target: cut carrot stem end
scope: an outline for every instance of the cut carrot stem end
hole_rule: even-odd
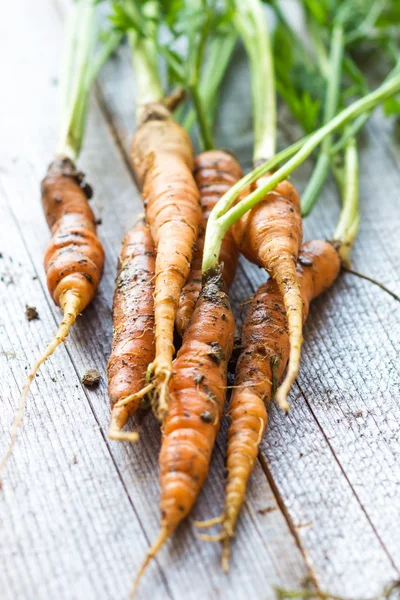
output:
[[[40,367],[53,353],[56,349],[67,337],[71,328],[82,308],[82,298],[72,291],[67,291],[61,301],[60,304],[64,312],[64,316],[62,321],[54,338],[49,344],[41,357],[37,360],[28,376],[28,378],[23,390],[18,410],[11,427],[10,436],[10,442],[6,453],[0,463],[0,472],[3,470],[12,453],[16,439],[18,430],[22,422],[25,410],[27,396],[29,392],[31,384],[36,374]]]
[[[167,540],[170,536],[172,532],[166,525],[162,525],[157,539],[148,552],[137,574],[131,591],[129,596],[129,600],[133,600],[136,594],[140,580],[149,564],[156,555]]]

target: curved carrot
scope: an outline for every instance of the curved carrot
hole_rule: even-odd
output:
[[[118,274],[116,281],[113,305],[113,332],[112,349],[107,368],[109,396],[112,408],[109,435],[111,439],[134,441],[139,437],[135,432],[127,433],[121,431],[130,416],[135,413],[139,406],[140,400],[152,386],[145,387],[147,366],[153,361],[155,352],[154,331],[154,305],[153,296],[154,288],[155,258],[154,246],[148,226],[142,220],[133,227],[124,238],[119,258]]]
[[[44,264],[47,276],[48,289],[54,301],[63,311],[63,319],[55,336],[42,355],[33,366],[23,390],[20,405],[11,429],[11,441],[7,452],[0,464],[1,471],[11,454],[18,428],[22,421],[28,392],[31,384],[39,368],[66,338],[77,317],[91,301],[96,293],[103,269],[104,261],[104,251],[96,233],[96,225],[95,218],[88,202],[91,196],[91,188],[84,181],[84,175],[77,170],[73,162],[68,158],[57,158],[49,167],[47,174],[42,183],[42,202],[47,221],[53,236],[45,252]]]
[[[201,289],[202,275],[202,257],[203,253],[205,229],[209,214],[217,202],[230,187],[243,176],[240,166],[233,156],[222,150],[212,150],[200,154],[195,158],[194,173],[195,180],[200,193],[200,200],[203,216],[203,220],[200,228],[195,251],[192,259],[190,275],[182,291],[176,316],[175,323],[178,333],[182,336],[187,328]],[[227,289],[231,285],[237,268],[239,254],[231,231],[228,231],[223,241],[220,254],[219,261],[222,267],[222,275]]]
[[[265,268],[276,282],[282,295],[287,315],[288,327],[290,342],[290,351],[287,375],[277,393],[276,398],[281,408],[288,410],[287,396],[291,386],[298,374],[302,341],[302,302],[300,288],[296,271],[296,263],[302,239],[302,225],[300,203],[299,197],[295,189],[287,180],[277,186],[273,192],[268,193],[264,200],[243,216],[233,227],[235,240],[241,251],[248,259]],[[258,180],[257,185],[262,185],[265,178]]]
[[[163,436],[159,463],[160,467],[161,507],[161,528],[158,538],[149,551],[136,579],[132,595],[135,593],[140,577],[151,560],[180,523],[191,511],[207,475],[212,452],[223,411],[225,397],[227,374],[227,366],[232,350],[234,338],[234,320],[221,274],[219,271],[207,278],[204,283],[189,326],[185,333],[182,345],[174,362],[174,374],[171,381],[169,410],[163,424]]]
[[[139,182],[143,189],[143,198],[148,222],[157,252],[155,275],[155,325],[156,355],[153,367],[158,400],[157,414],[162,422],[168,407],[168,386],[172,373],[172,360],[174,351],[173,336],[175,318],[181,292],[189,274],[193,251],[201,220],[201,208],[199,202],[199,194],[192,174],[193,164],[193,148],[189,137],[185,130],[172,119],[166,107],[157,103],[147,105],[142,112],[142,122],[133,140],[131,148],[131,160]]]
[[[246,486],[257,457],[259,445],[267,425],[267,407],[272,397],[275,385],[282,376],[288,362],[290,341],[286,321],[286,312],[280,291],[276,282],[271,279],[259,288],[253,300],[243,327],[242,336],[243,350],[237,363],[235,383],[229,410],[231,421],[228,433],[227,468],[228,476],[226,487],[225,507],[221,520],[223,529],[218,537],[224,543],[223,558],[223,569],[228,571],[229,549],[229,540],[234,534],[234,530],[240,509],[244,501]],[[333,284],[340,271],[340,257],[330,242],[318,241],[303,243],[297,266],[303,304],[303,321],[307,318],[310,302]],[[209,524],[216,523],[219,519],[213,519]]]

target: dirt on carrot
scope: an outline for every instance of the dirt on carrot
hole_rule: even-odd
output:
[[[111,415],[109,437],[116,440],[135,441],[138,433],[121,431],[129,417],[136,412],[144,396],[151,391],[151,385],[146,386],[146,373],[148,366],[154,359],[155,351],[154,328],[154,295],[155,252],[152,238],[148,227],[142,219],[125,236],[121,249],[113,303],[113,332],[112,349],[107,368],[109,394],[111,405]]]
[[[246,487],[257,457],[259,445],[267,425],[267,407],[288,363],[290,352],[290,337],[288,331],[286,311],[280,290],[276,281],[271,279],[259,288],[252,302],[242,330],[242,352],[237,363],[235,384],[229,409],[230,425],[228,434],[226,498],[224,512],[219,520],[222,524],[221,533],[213,538],[223,541],[223,569],[228,571],[229,545],[241,507],[244,501]],[[303,305],[303,321],[307,318],[310,302],[333,284],[340,271],[340,257],[331,243],[322,241],[312,241],[303,244],[297,265],[297,275],[299,280]],[[208,523],[214,524],[219,521],[214,519]]]
[[[174,362],[174,372],[171,384],[169,409],[163,424],[163,436],[159,462],[160,467],[161,509],[161,525],[159,537],[149,551],[135,581],[134,594],[140,577],[150,561],[157,553],[179,524],[191,511],[207,475],[212,452],[222,416],[226,391],[227,367],[232,350],[234,338],[234,321],[221,273],[219,271],[205,280],[189,326],[185,333],[182,345]]]

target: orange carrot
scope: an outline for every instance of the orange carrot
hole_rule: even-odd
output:
[[[187,328],[201,289],[202,273],[202,263],[205,229],[209,214],[217,202],[228,189],[241,178],[243,174],[239,164],[233,156],[222,150],[213,150],[202,153],[196,157],[194,171],[195,178],[200,194],[200,199],[203,215],[203,219],[196,244],[196,250],[193,256],[189,277],[182,291],[176,316],[175,323],[178,333],[182,336]],[[223,241],[219,258],[222,269],[222,275],[227,289],[231,284],[235,274],[238,262],[238,250],[230,230]]]
[[[207,475],[212,452],[223,411],[227,376],[227,365],[232,351],[234,336],[234,320],[219,268],[217,273],[206,278],[188,328],[185,333],[182,345],[174,362],[174,373],[171,382],[169,410],[163,424],[163,437],[159,463],[160,467],[161,507],[161,528],[158,538],[149,551],[136,579],[132,595],[135,593],[139,579],[148,564],[179,524],[191,511]]]
[[[155,349],[154,334],[154,306],[153,295],[154,289],[155,253],[153,243],[148,226],[142,220],[135,225],[124,238],[120,254],[113,304],[113,332],[112,349],[107,368],[109,396],[112,408],[109,435],[111,439],[135,441],[138,433],[121,431],[130,416],[137,411],[141,399],[151,388],[151,384],[145,387],[147,366],[154,358]]]
[[[248,259],[265,268],[277,284],[283,299],[287,315],[290,349],[287,375],[277,393],[277,401],[283,409],[288,410],[287,396],[291,386],[298,375],[302,340],[302,299],[296,269],[296,263],[302,239],[302,223],[299,197],[294,187],[289,182],[285,181],[277,186],[273,192],[268,193],[264,200],[243,216],[233,227],[235,240],[241,251]],[[256,182],[260,187],[265,181],[265,177]]]
[[[276,384],[282,376],[288,362],[290,341],[286,319],[286,311],[278,285],[271,279],[259,288],[253,300],[243,327],[242,336],[243,350],[238,360],[236,371],[235,384],[229,410],[231,422],[228,433],[227,468],[228,476],[226,488],[225,508],[222,517],[201,524],[205,526],[218,522],[222,522],[222,532],[215,538],[223,542],[223,569],[228,571],[229,545],[241,507],[244,501],[246,486],[257,457],[259,445],[267,425],[267,407],[272,397]],[[302,246],[297,266],[297,273],[300,284],[303,307],[303,321],[307,318],[310,302],[333,284],[340,271],[340,259],[338,253],[330,243],[321,241],[310,241]]]
[[[42,355],[33,366],[23,390],[20,405],[11,429],[11,440],[6,454],[0,464],[1,471],[11,454],[16,438],[18,428],[22,421],[28,392],[31,384],[39,368],[66,338],[79,313],[90,303],[96,293],[103,269],[104,259],[104,251],[96,233],[96,225],[95,218],[88,202],[91,196],[91,188],[85,183],[83,174],[77,170],[73,162],[68,158],[58,158],[49,167],[48,172],[42,183],[42,202],[47,221],[52,234],[52,238],[46,250],[44,261],[48,288],[54,301],[63,311],[63,319],[55,336]]]
[[[162,422],[168,407],[168,386],[172,373],[172,359],[174,354],[173,335],[175,318],[181,292],[189,274],[193,251],[201,220],[201,208],[199,202],[199,194],[192,174],[193,164],[193,151],[190,139],[185,130],[173,120],[167,108],[159,103],[152,103],[142,108],[140,125],[131,145],[131,161],[139,182],[143,189],[143,198],[146,211],[146,217],[157,252],[155,272],[155,328],[156,354],[153,366],[156,389],[158,398],[157,415]]]

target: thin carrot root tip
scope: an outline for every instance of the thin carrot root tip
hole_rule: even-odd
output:
[[[224,573],[228,573],[229,571],[230,548],[230,538],[227,534],[223,541],[222,540],[223,548],[221,558],[221,563],[222,569]]]
[[[198,539],[202,541],[215,543],[223,541],[226,535],[222,532],[219,533],[215,535],[201,534],[197,534]]]
[[[137,573],[134,583],[129,596],[129,600],[133,600],[136,594],[141,578],[152,559],[153,559],[170,536],[172,532],[167,526],[162,526],[157,539],[148,552],[140,568]]]
[[[154,387],[154,383],[150,383],[152,384],[149,384],[143,388],[139,392],[130,395],[125,398],[122,399],[115,404],[115,408],[119,408],[143,398],[150,392],[151,392]]]
[[[53,339],[48,345],[41,357],[37,360],[28,376],[27,381],[24,387],[17,412],[11,427],[9,445],[6,453],[0,463],[0,472],[4,469],[8,461],[12,454],[19,428],[23,420],[26,404],[27,397],[30,389],[31,384],[34,379],[36,374],[40,367],[53,353],[56,349],[67,337],[71,328],[80,312],[82,303],[81,298],[73,293],[66,293],[62,303],[64,315],[56,334]]]
[[[108,435],[110,439],[117,441],[123,441],[134,442],[138,441],[140,435],[136,432],[126,432],[116,429],[111,429],[110,427],[109,433]]]
[[[275,399],[278,405],[283,411],[288,412],[290,408],[287,398],[291,388],[297,377],[299,369],[289,369],[289,370],[284,380],[281,385],[278,389],[276,393]]]
[[[193,524],[196,528],[209,528],[215,525],[220,524],[223,522],[224,517],[225,516],[221,515],[219,516],[208,520],[200,521],[195,520],[194,519]]]
[[[156,415],[160,422],[164,422],[163,421],[168,411],[169,399],[169,383],[172,373],[167,370],[159,370],[155,375],[155,411]]]

